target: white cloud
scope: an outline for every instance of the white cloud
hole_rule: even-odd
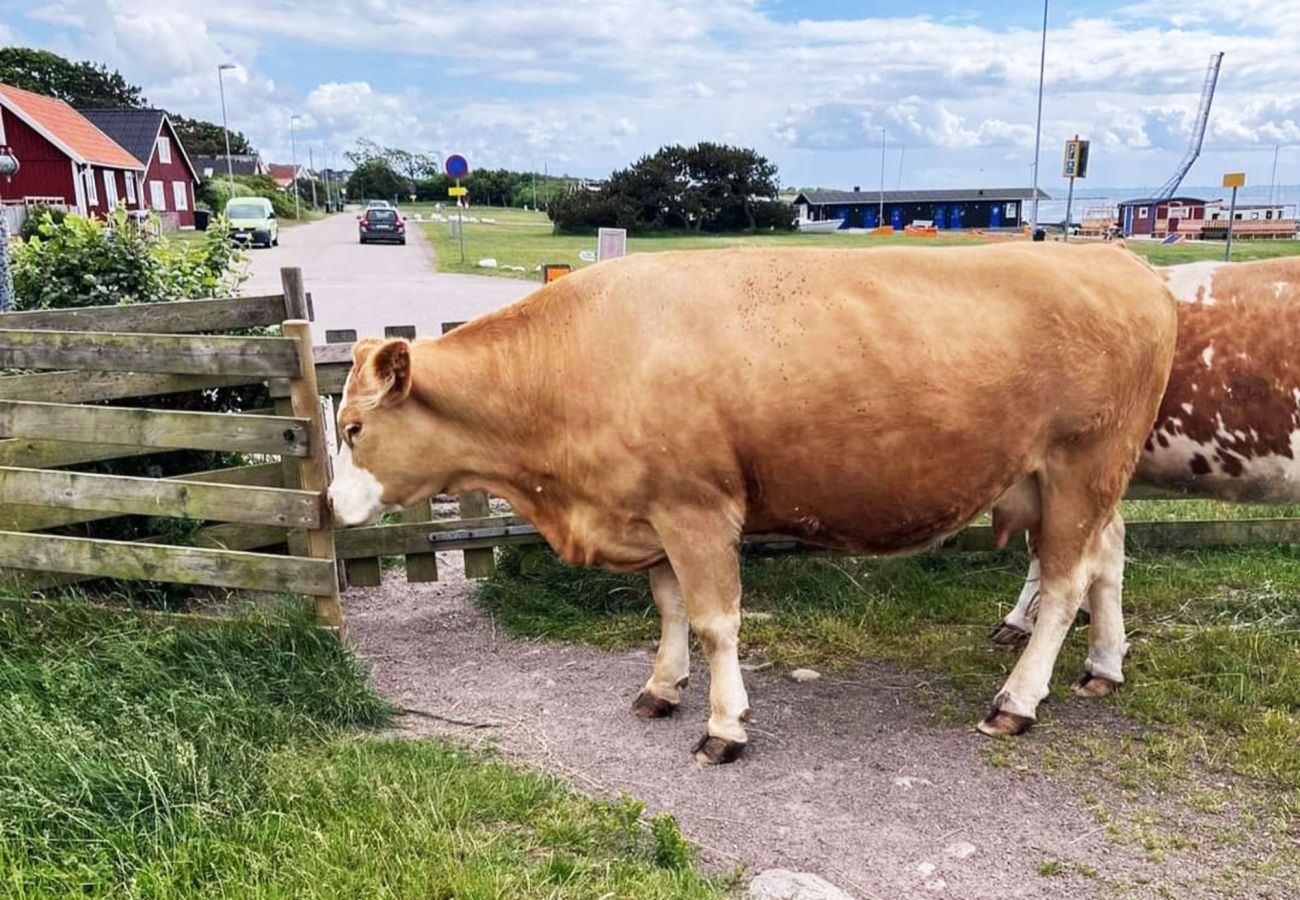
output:
[[[988,28],[979,17],[930,18],[920,14],[835,20],[780,21],[765,0],[506,0],[476,5],[470,15],[454,0],[340,0],[325,13],[313,0],[171,0],[161,12],[155,0],[45,0],[27,18],[60,28],[50,43],[73,41],[80,57],[102,59],[145,87],[149,99],[187,114],[217,120],[216,64],[231,59],[242,66],[225,77],[231,122],[277,159],[288,155],[288,115],[301,112],[304,139],[341,146],[361,135],[407,144],[413,149],[471,148],[487,165],[531,165],[541,160],[570,160],[582,173],[599,174],[663,143],[720,138],[756,147],[779,162],[787,182],[850,182],[885,127],[890,147],[906,146],[909,178],[968,178],[985,170],[988,181],[1014,182],[1025,177],[1031,152],[1038,63],[1038,14],[1027,10],[1019,27]],[[1045,152],[1074,132],[1095,140],[1094,177],[1135,173],[1159,182],[1182,149],[1209,54],[1227,53],[1208,140],[1218,146],[1300,142],[1299,2],[1184,0],[1174,3],[1136,1],[1107,17],[1054,8],[1049,38],[1044,130]],[[404,81],[375,74],[388,74],[409,65],[413,74]]]

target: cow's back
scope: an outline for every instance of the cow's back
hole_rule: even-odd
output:
[[[565,418],[570,434],[582,434],[566,458],[580,481],[606,487],[628,510],[685,498],[721,483],[734,493],[748,529],[793,532],[824,543],[881,553],[912,548],[961,527],[1062,443],[1084,443],[1146,416],[1130,437],[1134,459],[1147,432],[1171,349],[1174,312],[1161,280],[1149,267],[1117,248],[1001,245],[975,248],[847,250],[763,250],[639,255],[560,280],[570,298],[553,304],[563,319]]]
[[[1137,477],[1148,483],[1224,500],[1300,501],[1300,340],[1300,256],[1245,263],[1197,263],[1164,270],[1171,291],[1180,302],[1177,347],[1169,384],[1152,434],[1144,450]]]

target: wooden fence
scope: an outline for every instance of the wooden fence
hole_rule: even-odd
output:
[[[323,498],[328,478],[329,397],[337,405],[350,367],[354,331],[327,332],[328,344],[312,348],[309,329],[310,307],[299,270],[285,269],[282,294],[144,305],[0,314],[0,368],[40,370],[0,377],[0,564],[31,589],[53,587],[90,579],[131,579],[312,595],[322,623],[340,627],[339,585],[375,585],[381,581],[381,560],[404,567],[408,581],[438,580],[437,552],[462,551],[469,578],[492,574],[495,547],[543,542],[528,522],[507,513],[493,514],[484,494],[460,497],[457,519],[438,518],[431,503],[403,511],[398,522],[332,532]],[[1161,549],[1300,542],[1300,518],[1130,522],[1127,535],[1130,547]],[[237,453],[237,465],[160,477],[109,475],[70,468],[188,449]],[[157,409],[114,403],[265,383],[274,408],[235,413]],[[180,541],[158,534],[131,542],[87,536],[84,527],[120,516],[177,517],[195,524]],[[746,549],[763,554],[820,552],[784,535],[747,536]],[[940,548],[940,553],[993,550],[990,528],[969,527]],[[1138,488],[1130,499],[1168,499],[1172,496]],[[395,326],[386,335],[414,338],[414,327]],[[229,333],[275,329],[276,337]]]

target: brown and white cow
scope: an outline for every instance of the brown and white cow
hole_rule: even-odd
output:
[[[1175,304],[1155,270],[1116,247],[1009,245],[949,249],[743,250],[643,254],[585,269],[433,341],[359,341],[337,421],[344,438],[329,496],[337,521],[350,526],[438,493],[486,489],[532,522],[565,562],[648,572],[663,626],[654,671],[633,707],[641,715],[662,715],[675,708],[688,675],[688,629],[694,629],[709,659],[711,716],[695,756],[702,762],[729,762],[745,747],[749,704],[737,657],[741,591],[737,543],[744,531],[783,532],[826,546],[875,555],[916,551],[949,536],[992,507],[1008,530],[1035,529],[1043,578],[1038,627],[981,728],[990,733],[1016,733],[1029,726],[1048,685],[1057,652],[1085,593],[1118,592],[1123,549],[1114,514],[1154,418],[1173,357]],[[1103,648],[1124,640],[1122,622],[1093,616],[1093,641]]]
[[[1147,440],[1133,480],[1203,498],[1237,502],[1300,502],[1300,256],[1245,263],[1204,262],[1160,269],[1179,305],[1176,351],[1171,375],[1152,434]],[[990,636],[995,643],[1016,644],[1032,631],[1037,602],[1038,564],[1034,559],[1015,607]],[[1079,686],[1090,693],[1104,693],[1120,681],[1117,660],[1098,663],[1105,676]]]

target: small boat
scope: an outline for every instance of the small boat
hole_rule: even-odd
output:
[[[844,219],[824,219],[820,220],[800,219],[796,222],[799,233],[830,233],[840,229],[843,224]]]

